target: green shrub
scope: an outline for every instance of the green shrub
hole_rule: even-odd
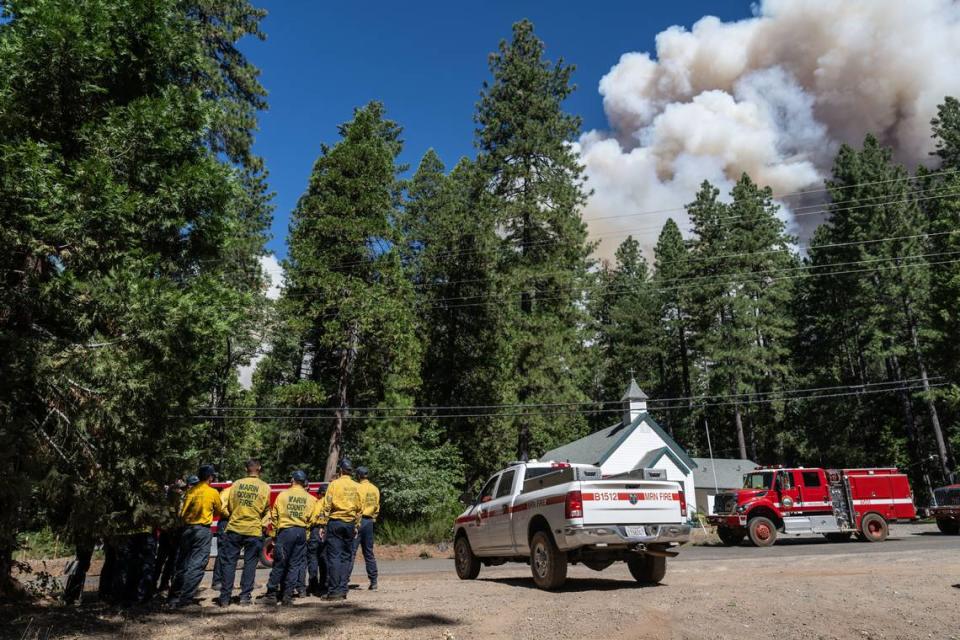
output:
[[[47,526],[39,530],[20,534],[20,550],[17,555],[18,559],[24,560],[31,559],[46,559],[69,556],[73,555],[74,550],[72,545],[65,541]]]
[[[387,520],[377,526],[376,533],[377,543],[382,544],[434,544],[444,542],[452,542],[454,515],[437,514],[432,517],[405,522]]]

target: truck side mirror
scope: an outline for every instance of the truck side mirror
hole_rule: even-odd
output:
[[[480,501],[482,503],[486,503],[492,501],[493,497],[489,495],[485,495]]]

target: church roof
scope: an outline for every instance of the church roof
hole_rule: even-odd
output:
[[[688,469],[693,470],[697,465],[693,460],[648,413],[641,413],[627,426],[621,422],[595,432],[577,440],[547,452],[539,458],[543,460],[568,461],[574,463],[601,465],[612,455],[641,424],[646,423],[660,438],[673,455],[681,461]]]

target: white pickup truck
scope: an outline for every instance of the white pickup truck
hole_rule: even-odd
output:
[[[603,480],[600,468],[591,465],[531,461],[514,463],[492,477],[455,522],[454,543],[456,572],[461,579],[476,579],[482,566],[498,565],[510,561],[529,563],[536,586],[547,590],[559,588],[565,582],[568,564],[582,563],[593,570],[601,571],[617,561],[626,561],[633,577],[640,583],[658,583],[665,574],[667,558],[678,554],[669,547],[688,541],[691,527],[685,523],[685,498],[680,484],[674,481],[626,478]],[[647,475],[641,470],[639,476],[656,475],[656,469]]]

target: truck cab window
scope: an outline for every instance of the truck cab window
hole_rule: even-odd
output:
[[[755,472],[755,473],[744,474],[744,483],[743,488],[748,489],[770,489],[772,484],[774,474],[771,472]]]
[[[802,474],[803,482],[804,486],[809,488],[822,486],[819,473],[815,471],[803,471]]]
[[[793,476],[792,472],[786,471],[782,471],[777,474],[777,490],[788,490],[794,488]]]
[[[497,478],[500,476],[494,476],[488,480],[488,481],[478,495],[476,501],[477,504],[484,502],[486,497],[487,501],[492,498],[496,485]]]
[[[499,498],[507,496],[511,494],[513,484],[516,472],[514,469],[503,473],[496,493],[495,498]]]

